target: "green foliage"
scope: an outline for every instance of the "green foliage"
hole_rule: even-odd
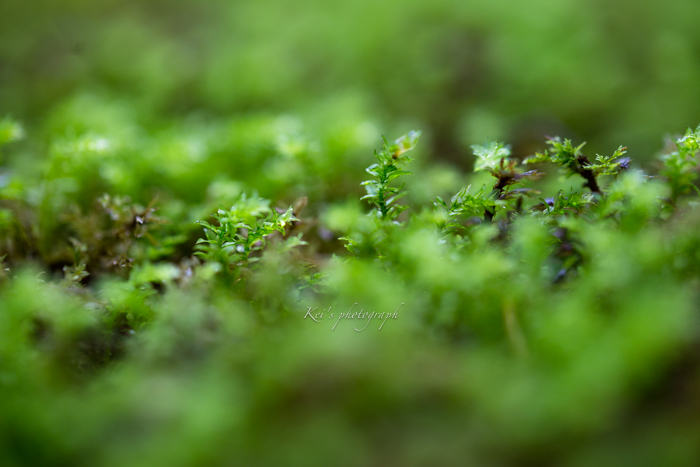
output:
[[[691,189],[697,191],[698,189],[692,182],[698,177],[694,168],[698,165],[695,157],[700,151],[700,125],[695,131],[688,129],[684,137],[676,140],[675,143],[677,150],[662,156],[662,160],[664,167],[660,174],[668,179],[671,190],[671,199],[674,204],[679,196],[688,193]]]
[[[610,156],[597,155],[596,160],[599,164],[592,164],[589,168],[593,171],[596,176],[605,175],[617,175],[622,171],[627,169],[630,161],[630,158],[621,158],[627,151],[626,147],[621,146]]]
[[[456,222],[460,217],[482,216],[486,209],[491,209],[496,207],[496,201],[484,194],[484,190],[483,186],[476,194],[470,194],[471,185],[461,189],[457,194],[452,197],[449,204],[444,201],[441,197],[437,196],[434,206],[444,208],[447,217],[439,222],[438,225],[442,232],[447,234],[461,230],[463,227],[460,223]]]
[[[499,142],[493,142],[486,146],[472,146],[474,153],[477,158],[474,171],[488,171],[496,178],[496,182],[489,196],[495,203],[484,210],[485,220],[491,221],[495,214],[495,207],[499,205],[505,207],[504,201],[518,196],[536,194],[534,190],[526,188],[511,190],[512,186],[520,184],[525,180],[538,178],[540,174],[535,170],[522,172],[516,168],[516,161],[509,159],[510,153],[509,147]],[[457,202],[466,195],[466,191],[463,196],[457,195]],[[464,198],[473,206],[474,202],[469,198]],[[479,198],[483,197],[480,191]],[[519,198],[518,203],[523,202]]]
[[[616,175],[629,166],[629,158],[620,159],[626,152],[626,148],[621,146],[610,156],[597,155],[596,160],[599,164],[593,164],[581,151],[585,144],[574,147],[569,139],[562,140],[557,137],[548,139],[549,148],[523,161],[527,163],[551,162],[557,165],[568,175],[580,175],[585,181],[584,186],[589,188],[594,193],[601,193],[597,178],[601,175]]]
[[[588,211],[593,207],[594,201],[594,196],[590,193],[582,193],[571,189],[567,195],[562,189],[550,200],[544,199],[542,201],[543,214],[555,218],[562,215],[579,215]]]
[[[411,172],[400,169],[413,160],[404,154],[416,146],[421,132],[412,131],[389,144],[384,137],[382,151],[374,151],[375,156],[379,162],[371,165],[365,170],[376,178],[362,182],[367,194],[360,199],[368,201],[374,205],[369,214],[371,221],[359,223],[354,221],[350,224],[338,218],[339,224],[345,224],[339,229],[348,233],[338,239],[345,242],[345,248],[355,255],[376,256],[378,260],[386,260],[386,250],[391,241],[392,231],[401,224],[396,220],[400,214],[407,209],[409,205],[400,205],[395,202],[408,194],[403,190],[404,184],[398,186],[392,185],[393,181],[405,175],[411,175]]]
[[[474,169],[475,172],[485,170],[492,172],[494,172],[505,163],[507,162],[511,152],[509,147],[500,142],[493,142],[488,145],[481,146],[477,145],[472,146],[474,153],[477,158]]]
[[[368,201],[375,205],[373,212],[379,219],[393,221],[409,206],[394,203],[399,199],[407,194],[401,191],[404,185],[396,187],[389,184],[394,180],[405,175],[410,175],[412,173],[399,168],[413,160],[409,157],[403,155],[408,151],[412,150],[417,143],[421,132],[413,131],[399,138],[391,145],[384,139],[384,147],[380,152],[375,151],[375,156],[379,162],[370,166],[365,170],[377,179],[361,182],[368,193],[360,199]]]
[[[206,261],[218,263],[226,273],[234,273],[237,278],[240,268],[246,268],[252,263],[259,261],[260,257],[255,255],[264,249],[271,235],[278,231],[283,236],[286,232],[285,227],[290,226],[292,222],[300,220],[294,217],[292,206],[282,213],[268,207],[270,201],[260,198],[256,192],[249,198],[244,192],[230,210],[219,209],[213,216],[215,221],[214,225],[206,221],[196,221],[205,228],[206,238],[200,238],[197,242],[195,255]],[[306,244],[298,237],[292,237],[287,240],[288,247],[300,246]]]

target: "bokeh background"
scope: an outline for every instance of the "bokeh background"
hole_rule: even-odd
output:
[[[87,94],[127,100],[145,120],[194,114],[219,115],[266,112],[321,113],[325,119],[359,112],[376,122],[383,133],[418,126],[430,136],[430,156],[469,166],[469,145],[493,138],[510,141],[517,153],[527,154],[547,134],[560,133],[586,140],[594,152],[608,153],[621,144],[647,158],[661,147],[660,135],[679,132],[697,123],[700,107],[700,32],[697,27],[700,5],[692,0],[645,1],[557,0],[515,0],[355,1],[287,0],[185,1],[67,0],[62,2],[5,0],[0,7],[0,105],[3,112],[32,123],[69,97]]]

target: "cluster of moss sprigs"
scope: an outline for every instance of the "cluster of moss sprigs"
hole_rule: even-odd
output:
[[[198,239],[195,254],[202,259],[219,265],[226,274],[233,274],[236,278],[244,268],[259,260],[260,256],[255,254],[264,250],[269,237],[275,233],[286,234],[286,227],[291,227],[292,223],[300,220],[295,217],[291,205],[286,211],[279,213],[269,207],[269,201],[262,199],[256,194],[249,198],[244,193],[236,204],[229,210],[219,209],[213,216],[216,222],[214,226],[206,221],[196,221],[205,228],[206,238]],[[300,246],[305,244],[300,235],[287,238],[287,247]]]
[[[654,459],[654,463],[694,465],[700,458],[700,423],[686,414],[696,409],[700,387],[699,333],[700,222],[694,185],[700,127],[676,141],[676,150],[660,158],[662,170],[652,175],[632,166],[623,149],[592,160],[568,140],[551,139],[546,150],[520,163],[502,142],[474,147],[476,176],[493,177],[480,188],[463,187],[448,201],[437,195],[432,202],[397,204],[408,192],[396,180],[408,174],[406,152],[417,147],[417,131],[382,146],[370,168],[364,198],[311,200],[308,216],[301,215],[307,198],[276,206],[242,184],[214,178],[203,199],[185,201],[172,186],[146,208],[126,196],[151,195],[139,185],[124,193],[100,196],[94,205],[76,199],[62,208],[52,200],[101,188],[85,164],[112,178],[121,164],[135,164],[156,178],[160,172],[140,158],[100,158],[111,143],[69,145],[50,157],[40,182],[14,180],[0,187],[0,246],[0,434],[0,448],[7,465],[285,465],[300,457],[307,465],[332,465],[341,456],[350,464],[435,465],[508,465],[521,463],[561,465],[619,464],[620,459]],[[368,311],[400,313],[380,329],[321,317],[355,308]],[[551,164],[581,180],[565,188],[551,191]],[[0,125],[0,137],[7,145],[17,143],[23,132],[9,120]],[[84,165],[66,156],[72,151],[84,158]],[[312,321],[303,317],[308,309],[316,310]],[[299,450],[311,438],[315,447]]]
[[[400,168],[413,160],[404,154],[416,146],[421,132],[413,131],[399,138],[390,145],[385,138],[382,150],[374,153],[378,161],[370,166],[365,170],[375,178],[371,180],[364,181],[361,185],[365,187],[367,194],[360,199],[374,204],[370,214],[373,219],[370,236],[372,247],[368,250],[380,259],[384,258],[382,244],[387,240],[390,230],[395,226],[400,226],[397,217],[410,206],[397,204],[396,201],[405,196],[406,192],[402,190],[405,184],[394,186],[391,182],[400,177],[412,174]],[[338,238],[346,242],[346,247],[351,253],[360,254],[362,249],[360,245],[361,239],[353,238],[357,235]]]

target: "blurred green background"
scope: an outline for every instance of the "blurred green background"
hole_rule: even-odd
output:
[[[430,156],[461,164],[470,161],[468,145],[496,138],[512,142],[516,155],[527,155],[544,134],[564,134],[588,141],[593,152],[609,153],[622,143],[643,159],[661,148],[660,135],[696,125],[700,111],[700,31],[697,26],[700,4],[692,0],[641,1],[625,0],[543,0],[325,1],[315,0],[91,1],[5,0],[0,7],[0,111],[32,123],[67,97],[88,92],[127,100],[138,108],[140,117],[154,123],[162,116],[189,115],[229,115],[256,112],[305,112],[322,107],[361,109],[376,120],[383,133],[419,127],[430,136]]]

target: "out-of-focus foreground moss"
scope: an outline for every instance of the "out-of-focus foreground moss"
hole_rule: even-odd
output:
[[[9,466],[300,465],[482,465],[696,465],[700,460],[700,321],[700,218],[694,185],[698,135],[664,145],[662,137],[700,121],[698,2],[502,1],[364,2],[279,1],[135,2],[9,2],[0,3],[0,445],[0,464]],[[547,175],[524,190],[492,194],[489,173],[454,170],[474,166],[470,144],[498,138],[511,141],[513,164],[541,149],[549,131],[589,138],[586,154],[610,154],[623,142],[634,161],[600,164],[600,193],[591,194],[580,179],[559,177],[553,164],[539,166]],[[383,135],[403,134],[410,126],[425,129],[406,178],[406,210],[395,218],[374,219],[359,186]],[[400,314],[383,324],[333,320],[357,303],[356,309]],[[477,167],[505,176],[498,146],[484,146]],[[304,316],[309,308],[325,316],[320,323]],[[257,227],[263,241],[247,241]]]

